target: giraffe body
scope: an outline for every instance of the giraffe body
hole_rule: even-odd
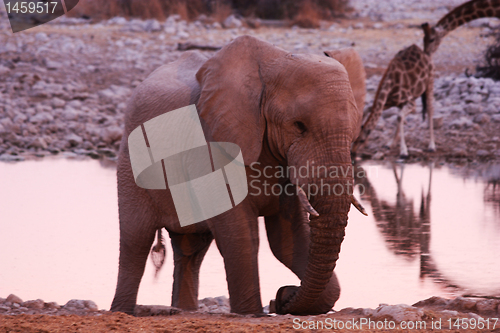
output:
[[[382,79],[379,84],[371,110],[363,124],[361,133],[351,149],[355,153],[359,147],[363,145],[372,130],[375,126],[383,111],[391,107],[397,107],[403,110],[398,118],[399,122],[394,136],[387,145],[392,146],[398,134],[401,134],[400,156],[408,156],[407,148],[404,139],[404,121],[406,116],[415,110],[416,100],[425,93],[425,103],[423,107],[429,114],[429,126],[431,130],[431,141],[429,147],[431,150],[435,149],[434,139],[432,131],[433,97],[433,75],[434,69],[431,57],[415,44],[400,51],[396,55],[391,61]]]

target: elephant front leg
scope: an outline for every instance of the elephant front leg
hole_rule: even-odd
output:
[[[258,251],[259,243],[257,214],[253,212],[248,212],[241,208],[236,207],[230,211],[220,215],[217,219],[212,222],[210,227],[214,236],[219,250],[224,259],[228,288],[230,299],[231,312],[242,314],[251,314],[262,313],[262,306],[259,281],[258,260]]]
[[[172,306],[187,310],[198,310],[198,305],[199,277],[200,267],[203,259],[214,237],[210,233],[200,234],[179,234],[171,232],[169,233],[174,254],[174,276],[172,298]]]
[[[287,267],[294,272],[297,277],[302,280],[306,267],[308,258],[310,239],[310,232],[307,214],[302,207],[297,196],[290,196],[282,195],[280,198],[280,209],[279,213],[273,216],[265,216],[265,222],[267,235],[271,249],[275,257]],[[331,278],[325,289],[320,296],[307,310],[311,313],[326,313],[334,306],[340,295],[340,286],[334,272]],[[276,302],[283,301],[278,298],[281,297],[285,299],[296,291],[299,287],[287,286],[280,288],[278,294]]]

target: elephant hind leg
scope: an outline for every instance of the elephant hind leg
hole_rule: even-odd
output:
[[[197,234],[181,234],[169,232],[174,255],[174,277],[172,297],[172,306],[187,310],[198,310],[199,275],[200,267],[203,259],[213,239],[213,235],[209,233]]]
[[[133,314],[135,308],[139,286],[143,275],[147,259],[151,249],[159,223],[159,216],[156,211],[150,197],[144,189],[138,187],[134,182],[131,171],[118,167],[118,194],[120,229],[120,245],[119,264],[118,281],[114,298],[111,307],[111,311],[118,311]]]
[[[117,287],[111,307],[111,311],[117,311],[124,312],[128,314],[133,314],[135,308],[140,282],[144,273],[146,263],[155,235],[156,228],[147,228],[145,225],[144,228],[130,233],[121,232],[120,241],[119,270]]]

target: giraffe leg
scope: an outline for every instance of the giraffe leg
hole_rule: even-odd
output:
[[[416,106],[414,100],[410,101],[404,106],[402,110],[401,115],[399,126],[400,136],[400,157],[402,158],[406,158],[409,156],[407,146],[405,142],[404,127],[405,119],[407,115],[413,112],[414,112]]]
[[[408,155],[408,150],[405,142],[404,135],[404,126],[406,115],[403,110],[403,112],[401,114],[400,122],[399,122],[400,140],[400,157],[402,158],[406,158],[410,155]]]
[[[430,135],[430,142],[428,147],[428,151],[433,152],[436,150],[434,134],[433,123],[433,117],[434,109],[433,105],[434,97],[433,89],[434,83],[434,77],[432,73],[428,81],[426,92],[427,97],[426,102],[426,106],[428,114],[429,127]]]
[[[400,114],[398,116],[398,123],[395,130],[393,137],[382,147],[386,149],[391,149],[393,148],[399,134],[402,110],[400,110]]]

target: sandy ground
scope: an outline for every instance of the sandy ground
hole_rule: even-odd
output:
[[[78,316],[74,315],[62,316],[36,315],[0,316],[0,332],[35,332],[39,333],[66,332],[189,332],[294,332],[298,331],[311,332],[412,332],[427,332],[431,331],[448,332],[500,332],[499,324],[493,329],[493,319],[490,323],[490,329],[467,329],[462,326],[456,326],[456,318],[451,319],[447,316],[435,316],[430,310],[428,314],[429,318],[424,321],[401,323],[394,322],[389,318],[378,318],[370,323],[369,319],[353,314],[345,314],[339,313],[330,315],[310,316],[297,316],[287,315],[275,317],[268,317],[242,316],[230,314],[200,314],[196,313],[176,315],[169,317],[155,317],[139,318],[120,313],[108,313],[97,316]],[[472,319],[465,317],[460,324],[469,323]],[[407,325],[413,329],[401,329]],[[441,329],[437,328],[441,321]],[[344,325],[344,330],[338,327]]]

